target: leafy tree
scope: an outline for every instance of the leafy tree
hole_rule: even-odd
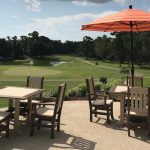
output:
[[[113,41],[114,53],[115,56],[117,61],[119,62],[121,68],[121,64],[124,63],[125,59],[126,61],[126,49],[124,45],[124,40],[123,42],[124,38],[123,40],[124,36],[124,33],[122,32],[116,32],[111,34],[116,36],[115,37]]]
[[[6,39],[0,39],[0,57],[5,60],[25,58],[23,57],[26,56],[30,57],[34,59],[39,57],[41,58],[45,56],[45,55],[58,54],[70,54],[77,55],[85,57],[87,59],[91,57],[96,58],[103,60],[107,60],[119,62],[120,67],[122,63],[130,62],[131,58],[130,57],[130,49],[131,51],[130,44],[130,33],[126,33],[122,32],[118,33],[116,32],[112,33],[113,37],[101,36],[103,37],[98,37],[95,39],[90,38],[92,37],[87,36],[83,37],[83,41],[70,41],[62,42],[59,40],[52,40],[47,37],[43,36],[40,36],[38,32],[36,31],[32,31],[34,32],[28,34],[27,36],[23,35],[18,40],[17,36],[13,36],[12,38],[8,35]],[[150,44],[149,46],[150,40],[150,32],[143,32],[139,33],[133,33],[133,38],[135,63],[141,66],[150,62]]]
[[[91,37],[87,36],[85,36],[84,38],[83,36],[83,41],[81,42],[79,46],[79,50],[81,50],[81,55],[86,57],[87,60],[89,57],[93,57],[94,55],[94,41]]]
[[[107,37],[105,34],[104,36],[96,38],[95,41],[95,51],[96,55],[99,59],[103,60],[108,58],[110,53],[111,53],[111,47],[110,49],[111,43],[111,38],[107,38]]]
[[[11,58],[12,52],[11,54],[11,50],[8,44],[7,45],[7,41],[3,38],[4,39],[0,39],[0,57],[4,59],[4,60],[8,60],[6,59]]]

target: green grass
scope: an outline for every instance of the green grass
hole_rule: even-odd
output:
[[[22,76],[24,77],[29,75],[34,76],[45,76],[43,75],[49,76],[53,76],[57,74],[62,74],[62,71],[49,69],[50,68],[44,68],[40,67],[39,69],[39,67],[31,66],[30,67],[26,66],[20,66],[22,67],[18,66],[17,67],[15,66],[13,67],[6,69],[8,70],[3,71],[3,74],[6,75],[16,76],[18,77]],[[31,72],[28,70],[32,70]],[[20,71],[21,70],[23,71]]]
[[[67,82],[67,90],[76,86],[82,83],[86,84],[85,83],[85,78],[92,76],[97,80],[101,77],[114,78],[116,79],[121,78],[126,76],[126,74],[119,73],[120,68],[118,64],[114,63],[100,62],[99,60],[99,65],[95,65],[96,61],[92,60],[85,60],[81,58],[77,58],[72,56],[52,56],[45,59],[47,60],[41,61],[42,60],[36,61],[36,62],[35,66],[27,65],[28,64],[30,60],[22,61],[17,61],[5,64],[1,64],[0,67],[0,88],[4,87],[5,86],[25,86],[26,81],[26,77],[27,75],[36,76],[44,76],[45,78],[44,87],[47,91],[51,89],[56,89],[58,85],[64,82]],[[146,69],[140,69],[136,67],[135,74],[141,74],[145,77],[144,80],[144,86],[149,87],[150,85],[150,70]],[[50,60],[55,60],[66,61],[66,63],[54,67],[48,64]],[[1,107],[6,106],[6,101],[1,101],[0,106]],[[110,67],[112,68],[107,68]]]

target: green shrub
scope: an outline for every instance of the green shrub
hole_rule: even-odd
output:
[[[105,85],[104,88],[105,90],[109,90],[112,86],[117,85],[121,85],[122,84],[122,80],[120,79],[109,79]]]
[[[100,82],[103,82],[101,83],[106,84],[107,82],[107,78],[105,77],[100,77]]]
[[[55,89],[53,89],[49,91],[45,91],[43,95],[45,96],[49,96],[56,97],[58,93],[59,92]]]
[[[77,87],[73,88],[69,90],[68,91],[67,95],[71,97],[82,97],[86,96],[86,86],[82,84],[81,84]]]
[[[81,96],[86,96],[86,92],[87,90],[85,85],[81,84],[77,87],[79,88],[78,91],[78,95]]]
[[[77,90],[78,90],[76,86],[75,88],[73,88],[69,90],[68,91],[67,96],[72,97],[78,96],[77,95]]]
[[[87,94],[87,89],[85,85],[83,84],[81,84],[76,87],[69,90],[68,91],[67,96],[70,97],[85,97]],[[104,84],[102,83],[97,82],[96,84],[95,82],[95,90],[100,90],[104,88]]]
[[[95,62],[95,65],[98,65],[98,62]]]
[[[100,90],[104,88],[104,84],[101,82],[96,82],[95,85],[95,90]]]

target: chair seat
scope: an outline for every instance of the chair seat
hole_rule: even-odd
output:
[[[41,102],[38,100],[32,100],[32,104],[33,103],[37,104]],[[20,102],[26,104],[24,103],[28,103],[28,100],[26,99],[24,100],[20,100]]]
[[[94,101],[93,100],[92,105],[98,106],[96,105],[104,105],[104,100],[100,100],[98,99]],[[107,100],[106,101],[106,105],[110,105],[113,101],[114,100],[109,99]]]
[[[0,132],[5,131],[6,135],[6,138],[10,137],[9,136],[9,128],[10,116],[10,112],[4,112],[0,111]],[[5,123],[4,124],[4,122],[5,122]]]
[[[147,116],[148,116],[148,112],[136,112],[130,111],[130,115],[135,116],[144,116],[142,117]]]
[[[54,108],[52,107],[49,108],[45,107],[40,107],[36,109],[36,114],[42,116],[53,117],[54,112]]]
[[[2,121],[10,115],[10,113],[8,112],[0,112],[0,123]]]
[[[43,103],[44,102],[55,102],[56,101],[56,97],[48,96],[42,96]]]

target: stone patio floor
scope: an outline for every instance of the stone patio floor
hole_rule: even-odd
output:
[[[0,137],[0,150],[74,150],[72,149],[81,150],[150,150],[150,138],[147,138],[146,130],[141,129],[137,129],[131,132],[132,137],[128,137],[127,132],[127,128],[119,124],[119,120],[118,116],[119,116],[120,107],[119,102],[114,102],[114,115],[115,119],[109,126],[106,122],[106,117],[102,116],[94,117],[94,121],[92,122],[89,121],[89,110],[88,101],[65,101],[63,107],[62,117],[61,122],[61,132],[55,132],[55,138],[53,139],[50,138],[50,129],[45,128],[41,128],[41,130],[35,130],[35,133],[33,137],[29,137],[29,128],[24,123],[20,127],[21,134],[15,133],[13,129],[10,129],[10,137],[7,139],[3,136]]]

